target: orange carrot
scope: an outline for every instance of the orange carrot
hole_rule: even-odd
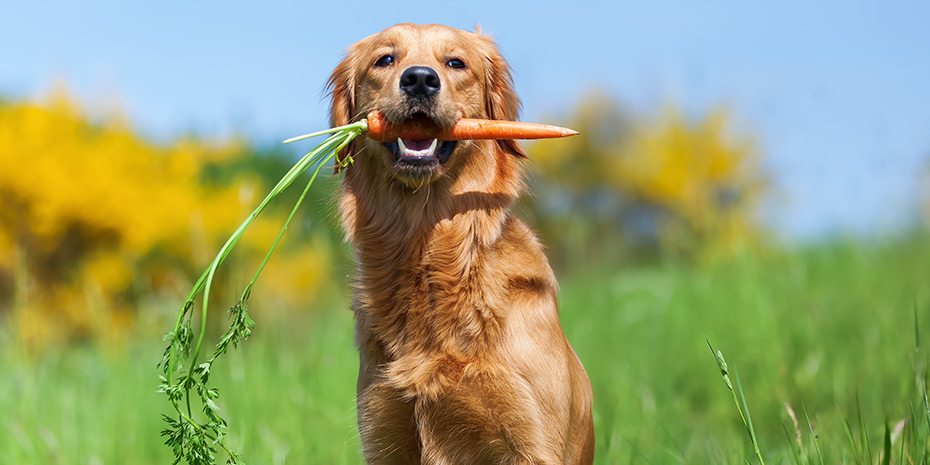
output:
[[[413,140],[437,139],[442,140],[489,139],[533,139],[567,137],[579,133],[571,129],[550,125],[500,120],[469,119],[465,118],[459,120],[450,128],[441,128],[430,120],[422,119],[411,120],[400,124],[393,124],[379,111],[372,111],[367,115],[368,129],[368,136],[372,139],[383,142],[394,142],[399,138]]]

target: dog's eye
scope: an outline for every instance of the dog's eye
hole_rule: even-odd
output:
[[[454,58],[447,61],[446,65],[451,68],[456,69],[463,69],[466,67],[464,62],[460,59],[456,58]]]
[[[379,58],[374,64],[375,67],[386,67],[391,66],[394,62],[394,57],[391,55],[384,55]]]

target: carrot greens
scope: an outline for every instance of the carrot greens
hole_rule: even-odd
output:
[[[253,286],[322,168],[368,127],[363,123],[355,123],[300,137],[296,140],[327,134],[333,134],[300,159],[283,177],[264,199],[227,240],[196,282],[179,310],[174,329],[163,337],[167,343],[162,359],[158,365],[161,370],[159,392],[165,393],[173,408],[172,414],[162,414],[167,426],[162,432],[165,442],[173,451],[176,465],[184,460],[191,465],[211,465],[216,463],[216,454],[220,448],[227,457],[227,464],[242,464],[241,456],[226,444],[227,422],[216,403],[220,391],[209,384],[210,373],[216,360],[228,351],[230,344],[234,348],[250,336],[255,324],[248,312],[248,304]],[[313,169],[312,175],[254,275],[242,293],[241,298],[229,310],[230,326],[215,345],[211,354],[202,363],[200,357],[205,338],[211,290],[215,274],[249,226],[271,202],[303,174]],[[195,301],[202,297],[198,326],[195,333]],[[344,167],[353,161],[350,157],[335,161]],[[200,403],[202,415],[192,407],[192,403]]]

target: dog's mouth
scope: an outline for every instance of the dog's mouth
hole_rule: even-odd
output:
[[[398,138],[396,142],[382,143],[392,152],[395,162],[395,166],[427,166],[435,164],[443,165],[447,162],[455,148],[457,143],[456,141],[438,141],[437,139],[421,140],[406,140]]]
[[[428,139],[418,140],[398,138],[396,142],[386,142],[382,144],[392,152],[396,167],[426,167],[445,164],[449,159],[457,144],[457,141],[440,141],[436,139]],[[414,121],[420,124],[429,124],[438,126],[432,119],[422,113],[417,113],[403,121]]]

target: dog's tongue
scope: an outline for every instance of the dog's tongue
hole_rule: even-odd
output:
[[[404,139],[403,142],[404,146],[409,150],[414,151],[421,151],[429,148],[432,142],[432,139],[424,140],[410,140]]]

